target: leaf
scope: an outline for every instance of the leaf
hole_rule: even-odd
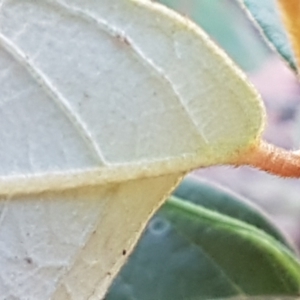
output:
[[[243,300],[297,300],[300,298],[293,296],[247,296],[243,297]],[[238,296],[236,297],[225,298],[227,299],[225,300],[238,300],[241,298]]]
[[[147,163],[151,166],[146,175],[161,172],[152,170],[167,160],[171,162],[164,173],[179,169],[184,171],[196,165],[201,166],[230,161],[234,152],[242,150],[255,142],[260,134],[263,120],[262,109],[257,93],[248,85],[240,71],[236,69],[221,51],[193,24],[160,6],[141,1],[117,1],[117,6],[111,1],[87,2],[79,5],[70,0],[66,2],[44,1],[39,4],[29,1],[3,5],[1,18],[2,44],[13,63],[21,68],[23,77],[27,76],[36,93],[44,96],[44,108],[38,121],[49,118],[44,111],[49,111],[50,116],[63,115],[57,121],[61,129],[67,127],[71,136],[78,130],[92,151],[78,154],[81,140],[71,140],[73,152],[71,157],[76,157],[77,164],[60,168],[61,161],[47,163],[48,156],[37,159],[38,148],[31,155],[31,161],[46,160],[35,167],[39,172],[69,169],[79,170],[83,167],[94,168],[99,166],[99,159],[111,164],[111,173],[101,175],[105,177],[115,177],[113,168],[119,172],[140,172],[140,165]],[[46,121],[41,129],[46,145],[59,145],[50,140],[58,128],[51,128]],[[28,166],[16,168],[15,173],[28,172]],[[13,153],[17,164],[23,160],[23,155]],[[63,157],[55,147],[52,151],[59,157]],[[8,163],[12,151],[5,151]],[[50,22],[44,22],[46,15],[51,17]],[[80,164],[78,157],[86,160]],[[140,26],[129,26],[134,22]],[[47,140],[44,133],[50,133]]]
[[[300,10],[299,1],[291,0],[288,1],[278,0],[279,8],[280,6],[280,11],[282,14],[283,20],[289,36],[291,40],[293,48],[295,54],[298,67],[300,66],[300,41],[299,22]]]
[[[217,0],[160,0],[159,2],[164,4],[173,9],[176,10],[194,20],[197,24],[207,32],[209,36],[215,40],[220,47],[225,50],[234,61],[239,66],[245,71],[252,71],[260,67],[263,61],[269,53],[268,47],[258,38],[256,33],[253,29],[252,22],[246,18],[244,12],[239,6],[236,1],[228,0],[219,1]]]
[[[89,299],[93,294],[96,298],[101,299],[114,276],[126,260],[127,256],[123,254],[123,250],[130,252],[152,212],[161,202],[166,192],[176,183],[178,174],[163,177],[134,180],[124,183],[102,185],[91,187],[83,187],[58,192],[50,191],[37,194],[30,194],[2,197],[0,205],[1,216],[0,239],[0,294],[3,299],[53,299]],[[145,204],[138,201],[151,189],[151,196],[145,198]]]
[[[101,299],[111,282],[131,251],[147,221],[186,172],[193,168],[232,162],[240,152],[245,152],[260,139],[264,117],[262,104],[255,90],[247,82],[244,76],[218,47],[194,24],[161,6],[145,1],[113,0],[83,1],[69,0],[13,1],[1,1],[0,14],[0,62],[1,66],[0,127],[0,222],[0,295],[5,298],[30,299]]]
[[[294,252],[293,247],[286,238],[262,210],[246,199],[230,191],[209,182],[203,182],[197,178],[185,178],[173,193],[174,196],[201,206],[208,209],[247,223],[256,227],[274,238]]]
[[[110,300],[121,299],[128,300],[173,299],[211,299],[232,297],[238,299],[246,299],[250,296],[260,295],[259,299],[266,299],[262,296],[273,295],[298,295],[300,280],[300,263],[297,259],[286,247],[271,236],[249,224],[221,213],[221,210],[228,210],[228,203],[224,202],[222,209],[220,203],[218,211],[212,209],[204,208],[201,204],[208,204],[207,198],[211,198],[211,188],[207,187],[198,195],[197,204],[173,197],[168,200],[150,222],[145,232],[131,257],[114,282],[105,299]],[[191,188],[187,191],[185,182],[181,188],[181,195],[186,191],[185,196],[191,201]],[[250,207],[248,218],[253,220],[253,212]],[[204,186],[195,186],[194,195]],[[256,218],[264,218],[256,212]],[[216,202],[220,195],[216,192]],[[240,211],[248,209],[244,206]],[[233,197],[232,203],[236,201]],[[211,207],[215,207],[214,203]]]
[[[94,1],[60,0],[23,1],[3,0],[0,7],[0,62],[1,66],[0,129],[0,208],[0,262],[0,293],[4,298],[33,299],[75,299],[102,298],[111,282],[131,251],[146,223],[186,172],[196,168],[219,164],[248,164],[288,176],[300,176],[298,162],[289,161],[287,171],[274,167],[273,148],[260,141],[264,120],[264,109],[258,94],[246,80],[244,76],[218,47],[193,23],[161,6],[146,0],[102,0]],[[286,151],[279,158],[283,160]]]
[[[239,0],[243,7],[246,9],[254,23],[257,24],[259,29],[274,48],[282,57],[295,72],[297,69],[295,58],[293,53],[289,39],[287,35],[284,27],[281,20],[280,14],[278,10],[276,0],[266,0],[262,1],[250,0]]]

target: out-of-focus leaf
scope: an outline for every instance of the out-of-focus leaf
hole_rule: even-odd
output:
[[[300,263],[291,251],[271,236],[249,224],[191,202],[172,197],[159,211],[150,222],[143,236],[129,260],[118,276],[105,299],[110,300],[122,299],[127,300],[170,299],[174,300],[189,299],[211,299],[231,297],[235,296],[239,299],[252,295],[270,295],[298,295],[300,282]],[[191,195],[189,190],[187,198]]]
[[[296,58],[297,63],[299,69],[300,63],[300,31],[299,27],[300,9],[300,2],[297,0],[277,0],[279,4],[280,10],[282,14],[283,20],[288,33],[291,40],[294,51]]]
[[[244,198],[230,191],[214,185],[211,183],[203,182],[198,179],[190,178],[185,178],[173,193],[177,197],[189,201],[206,208],[220,213],[245,222],[254,226],[264,231],[273,237],[293,251],[293,247],[286,238],[275,225],[271,222],[266,214],[251,202]]]
[[[253,20],[257,24],[261,31],[274,48],[283,58],[294,71],[298,70],[297,69],[295,58],[292,50],[291,45],[281,19],[278,9],[277,5],[276,0],[265,0],[261,1],[253,0],[239,0],[249,13],[249,15]]]
[[[262,104],[253,88],[247,82],[244,76],[218,47],[194,24],[161,6],[147,1],[113,0],[83,1],[73,0],[25,0],[21,1],[2,1],[0,7],[0,196],[0,295],[5,299],[80,299],[101,298],[115,275],[126,259],[149,218],[180,179],[183,173],[198,167],[232,162],[240,152],[245,151],[259,140],[264,118]]]
[[[297,297],[293,296],[243,296],[242,300],[299,300],[300,298],[296,296]],[[235,297],[226,298],[226,300],[241,300],[241,297],[239,296]],[[200,297],[199,299],[201,299]]]
[[[159,2],[163,3],[173,9],[178,11],[192,19],[204,29],[230,56],[244,71],[252,71],[260,67],[262,63],[269,53],[269,48],[263,43],[255,30],[253,30],[253,25],[245,15],[243,11],[235,1],[229,0],[160,0]]]

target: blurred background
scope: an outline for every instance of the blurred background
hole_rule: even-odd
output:
[[[216,43],[220,45],[235,62],[247,75],[249,79],[255,86],[260,93],[267,109],[267,127],[263,137],[270,142],[287,149],[298,149],[300,145],[300,85],[294,73],[281,58],[278,54],[269,47],[257,28],[252,23],[248,17],[238,4],[237,0],[163,0],[159,1],[198,23],[211,37]],[[235,169],[228,167],[213,167],[196,171],[193,175],[215,182],[234,191],[260,206],[289,238],[300,251],[300,181],[298,180],[280,178],[255,170],[245,167]]]

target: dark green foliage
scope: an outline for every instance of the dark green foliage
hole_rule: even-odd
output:
[[[276,51],[280,54],[290,67],[295,71],[297,70],[296,64],[291,45],[281,19],[281,17],[275,0],[265,0],[261,1],[253,0],[240,0],[245,6],[249,11],[255,21],[256,21],[262,32],[274,47]]]
[[[293,249],[285,237],[274,225],[263,211],[246,199],[239,196],[229,191],[226,191],[220,187],[215,186],[211,184],[202,182],[198,180],[188,178],[190,179],[184,179],[181,185],[174,191],[174,195],[178,197],[202,206],[245,222],[254,226],[264,231],[282,243],[293,251]]]
[[[266,227],[278,240],[284,240],[281,235],[258,211],[244,203],[240,203],[237,197],[215,189],[202,183],[198,186],[196,182],[185,180],[181,187],[174,193],[190,201],[186,201],[172,196],[167,202],[151,220],[143,236],[133,254],[115,281],[106,298],[108,300],[126,299],[137,300],[158,300],[206,299],[244,295],[295,295],[299,292],[300,280],[300,266],[295,256],[281,243],[270,235],[243,221],[247,219],[260,224],[262,228]],[[226,208],[227,216],[223,213],[222,202]],[[233,217],[239,215],[239,220]],[[208,205],[210,198],[212,205]]]

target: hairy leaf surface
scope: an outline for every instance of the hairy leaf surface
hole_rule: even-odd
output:
[[[95,299],[101,298],[138,238],[146,222],[186,172],[194,168],[233,162],[238,154],[245,151],[259,140],[263,124],[263,108],[255,90],[247,83],[244,76],[201,30],[188,20],[150,1],[114,0],[81,1],[75,0],[26,0],[22,1],[2,0],[0,7],[0,162],[0,208],[0,262],[0,295],[22,299]]]

